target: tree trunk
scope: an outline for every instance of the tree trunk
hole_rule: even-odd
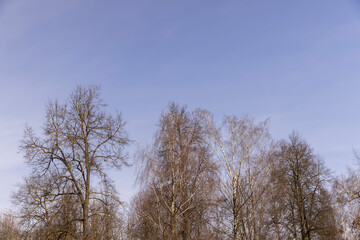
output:
[[[91,166],[90,162],[88,142],[86,140],[85,142],[85,164],[86,170],[85,185],[85,196],[83,208],[83,221],[84,219],[83,226],[83,239],[89,239],[89,211],[90,191],[90,182]]]

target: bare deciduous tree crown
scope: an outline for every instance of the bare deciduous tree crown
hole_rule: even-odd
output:
[[[57,101],[49,103],[47,107],[45,123],[43,127],[44,133],[42,138],[36,136],[31,128],[27,126],[20,148],[24,153],[27,161],[32,167],[34,175],[41,180],[49,179],[52,183],[47,191],[57,195],[51,199],[61,199],[61,196],[76,195],[76,202],[79,204],[82,216],[76,218],[82,223],[82,230],[81,235],[83,239],[90,238],[90,218],[93,213],[90,205],[97,200],[101,200],[102,196],[109,197],[118,201],[110,180],[107,175],[106,171],[109,167],[119,169],[124,165],[128,165],[124,151],[124,146],[130,142],[124,129],[125,123],[119,113],[115,115],[106,113],[106,106],[100,97],[100,87],[77,87],[68,100],[63,105]],[[95,191],[94,184],[99,179],[104,191]],[[17,196],[19,201],[26,205],[26,199]],[[44,208],[44,203],[37,206]],[[25,216],[28,209],[24,208]],[[30,180],[25,185],[32,184]],[[60,186],[55,192],[55,186]],[[44,193],[39,199],[44,199]],[[45,187],[38,185],[33,187]]]

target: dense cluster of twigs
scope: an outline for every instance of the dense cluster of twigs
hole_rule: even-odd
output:
[[[276,141],[271,138],[266,121],[258,123],[248,117],[239,118],[234,116],[225,117],[222,124],[217,124],[210,112],[200,109],[190,112],[184,107],[171,103],[161,116],[152,145],[139,147],[136,155],[137,163],[140,167],[139,174],[140,190],[128,205],[120,201],[116,190],[106,170],[129,165],[123,149],[129,142],[121,115],[107,114],[98,87],[78,87],[64,105],[57,102],[48,104],[43,137],[37,137],[31,128],[27,128],[20,147],[33,170],[12,196],[16,209],[14,213],[2,214],[0,220],[0,239],[97,239],[180,240],[244,239],[248,240],[283,239],[358,239],[360,231],[359,176],[358,171],[349,171],[347,176],[335,179],[310,146],[294,131],[287,140]]]

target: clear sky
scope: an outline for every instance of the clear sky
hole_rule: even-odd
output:
[[[324,160],[332,171],[339,174],[354,162],[353,149],[360,147],[360,2],[353,0],[304,0],[300,1],[278,0],[190,0],[186,1],[152,0],[81,1],[67,0],[58,1],[38,0],[0,0],[0,209],[10,208],[10,192],[15,190],[15,186],[29,171],[17,149],[26,124],[34,127],[40,135],[45,113],[45,106],[48,101],[56,99],[64,100],[77,85],[102,85],[102,95],[110,110],[120,110],[128,123],[127,131],[135,143],[150,143],[161,112],[170,101],[188,105],[189,111],[199,107],[209,109],[219,120],[224,115],[249,115],[260,121],[270,117],[270,130],[275,139],[286,138],[293,129],[297,130]],[[123,199],[128,201],[135,191],[133,169],[124,169],[113,175]],[[127,150],[132,160],[134,145]]]

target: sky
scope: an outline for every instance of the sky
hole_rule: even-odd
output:
[[[32,126],[40,137],[44,121],[46,105],[49,101],[58,99],[64,102],[77,86],[101,85],[101,94],[110,111],[120,111],[127,123],[126,129],[133,143],[127,150],[131,162],[137,144],[150,144],[161,113],[171,101],[187,106],[189,111],[203,107],[213,113],[219,123],[224,115],[249,116],[259,121],[269,118],[269,127],[274,140],[284,139],[295,129],[313,148],[335,175],[344,174],[347,167],[354,167],[354,149],[360,149],[360,2],[353,0],[305,0],[299,1],[277,0],[195,0],[174,1],[164,0],[111,0],[107,1],[79,0],[50,1],[46,0],[0,0],[0,209],[12,209],[10,195],[30,170],[18,148],[25,126]],[[136,168],[131,167],[112,174],[123,200],[129,202],[139,186],[135,184]]]

